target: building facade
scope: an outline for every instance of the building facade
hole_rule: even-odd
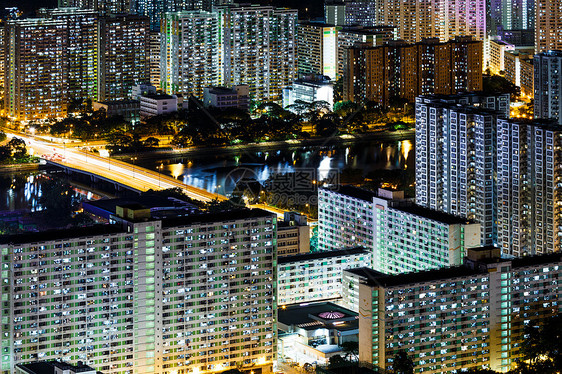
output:
[[[161,34],[161,58],[160,62],[161,76],[160,80],[162,89],[169,94],[180,93],[187,96],[192,95],[202,99],[204,88],[219,85],[221,78],[220,74],[221,56],[219,46],[219,16],[216,12],[196,11],[182,11],[184,12],[167,13],[162,17]]]
[[[327,76],[319,76],[309,75],[297,80],[289,87],[284,88],[283,93],[283,107],[288,107],[300,101],[301,102],[311,103],[321,101],[327,103],[331,111],[334,103],[334,93],[333,84]]]
[[[418,206],[404,199],[403,192],[379,190],[378,194],[347,186],[335,186],[331,189],[319,189],[318,247],[321,251],[360,246],[372,251],[373,268],[384,273],[391,274],[416,271],[460,264],[468,248],[480,246],[480,225],[467,220]]]
[[[341,77],[344,73],[347,62],[347,49],[353,47],[360,45],[376,46],[380,46],[389,41],[395,39],[396,28],[391,26],[359,27],[361,26],[350,26],[346,27],[338,28],[337,33],[337,78]]]
[[[455,39],[446,43],[441,43],[436,39],[428,39],[416,44],[409,44],[402,41],[391,42],[379,47],[360,46],[347,49],[347,62],[344,77],[344,99],[361,102],[368,101],[374,101],[383,106],[388,106],[392,98],[403,98],[413,102],[416,96],[423,94],[451,94],[462,92],[478,91],[482,89],[482,42],[474,40],[470,37]]]
[[[204,87],[203,102],[206,107],[213,107],[221,109],[234,108],[238,108],[244,110],[248,110],[250,105],[249,86],[247,85],[239,85],[231,88],[223,87]]]
[[[123,100],[131,97],[131,91],[133,87],[150,81],[149,66],[149,19],[143,16],[129,15],[116,15],[112,16],[101,17],[99,23],[99,63],[98,94],[99,100]]]
[[[278,223],[277,248],[278,257],[310,253],[310,226],[308,226],[307,217],[306,215],[293,212],[284,212],[284,220]]]
[[[534,74],[534,114],[535,118],[550,119],[555,119],[562,125],[562,118],[561,114],[562,108],[562,51],[549,51],[547,52],[539,53],[533,58]]]
[[[420,42],[425,38],[439,38],[440,41],[445,42],[457,36],[471,35],[482,42],[486,37],[486,1],[482,0],[474,1],[456,0],[452,1],[436,0],[422,1],[405,1],[393,0],[389,1],[379,0],[374,1],[360,0],[347,0],[341,5],[326,6],[326,12],[331,23],[343,10],[346,25],[361,25],[365,26],[386,25],[391,25],[397,28],[397,38],[410,43]]]
[[[337,63],[337,26],[320,23],[306,22],[300,21],[297,26],[297,70],[298,74],[321,74],[329,77],[332,79],[336,79]]]
[[[536,15],[535,22],[535,53],[547,52],[553,50],[562,50],[562,10],[557,0],[539,0],[535,2]]]
[[[498,147],[497,165],[498,185],[498,244],[503,252],[516,256],[547,253],[559,251],[561,247],[560,234],[561,216],[558,202],[562,192],[556,182],[560,176],[559,170],[562,160],[557,151],[562,145],[561,139],[562,131],[553,121],[541,120],[530,121],[501,119],[497,123]]]
[[[276,217],[260,210],[230,212],[222,215],[198,215],[165,220],[153,220],[145,211],[120,207],[114,220],[121,222],[122,226],[111,225],[1,238],[0,250],[2,255],[2,293],[6,298],[0,310],[4,322],[2,331],[2,374],[12,373],[16,364],[42,360],[60,359],[72,363],[80,361],[104,373],[204,373],[237,368],[252,368],[255,372],[268,373],[276,356],[275,255]]]
[[[509,115],[509,95],[486,95],[470,94],[446,96],[421,96],[416,99],[416,203],[421,206],[474,220],[481,224],[481,241],[483,245],[490,245],[494,243],[496,235],[494,222],[496,209],[495,182],[496,145],[495,130],[497,117]]]
[[[98,96],[98,60],[99,56],[98,45],[98,20],[99,16],[98,12],[90,9],[66,8],[59,8],[55,9],[42,9],[40,13],[42,17],[65,22],[67,35],[65,49],[65,82],[67,86],[67,98],[68,102],[75,100],[84,100],[89,98],[95,101]]]
[[[513,368],[520,357],[525,325],[534,325],[560,312],[559,298],[562,291],[555,280],[559,278],[562,267],[560,254],[531,257],[509,260],[499,258],[499,248],[482,248],[469,255],[463,266],[411,274],[388,276],[369,269],[357,269],[346,272],[355,274],[356,282],[350,286],[358,290],[359,327],[361,332],[359,339],[359,360],[370,362],[385,369],[392,368],[392,357],[403,348],[413,360],[416,373],[455,373],[463,369],[486,367],[499,372],[505,372]],[[483,251],[494,255],[483,255]]]
[[[160,32],[151,31],[149,37],[149,46],[150,50],[149,55],[149,76],[150,76],[149,80],[150,84],[156,87],[160,88],[161,70],[160,72],[161,64],[160,60],[161,58],[161,36]]]
[[[250,87],[250,95],[253,100],[260,101],[280,101],[282,97],[282,90],[296,79],[297,59],[296,29],[297,25],[297,10],[267,6],[249,5],[219,6],[215,8],[219,14],[221,25],[221,53],[223,57],[220,85],[231,86],[246,84]]]
[[[178,110],[178,97],[174,95],[158,94],[147,94],[140,97],[140,118],[146,118],[159,115],[175,112]]]
[[[489,45],[490,54],[489,65],[488,65],[492,74],[496,75],[505,73],[505,57],[508,51],[515,51],[515,46],[501,40],[490,40]]]
[[[5,35],[4,109],[9,117],[22,121],[51,118],[64,117],[66,113],[68,91],[65,61],[68,32],[67,23],[61,19],[38,19],[10,20],[6,22]]]
[[[296,77],[296,29],[297,11],[256,5],[230,5],[214,7],[212,12],[201,11],[170,13],[165,14],[162,27],[163,36],[161,57],[162,87],[167,94],[194,95],[202,100],[204,87],[248,85],[252,100],[280,100],[283,87],[289,85]]]
[[[278,257],[278,287],[277,291],[278,305],[297,304],[320,301],[337,300],[342,297],[342,275],[344,270],[358,267],[371,266],[371,252],[361,248],[351,248],[338,250]]]
[[[533,55],[525,52],[515,50],[506,52],[504,56],[504,77],[511,82],[520,88],[522,94],[527,96],[534,97],[534,76]]]
[[[132,9],[133,1],[129,0],[58,0],[58,6],[62,8],[65,7],[73,7],[83,9],[87,9],[99,11],[103,13],[110,14],[130,13]]]

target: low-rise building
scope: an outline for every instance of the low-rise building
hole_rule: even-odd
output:
[[[522,356],[521,349],[525,326],[532,326],[561,311],[561,305],[558,301],[562,295],[558,280],[562,275],[562,257],[560,253],[511,259],[499,258],[500,248],[486,247],[468,251],[468,256],[462,266],[398,275],[386,275],[370,269],[354,269],[347,272],[356,274],[359,283],[352,286],[358,288],[358,308],[360,315],[359,360],[369,362],[384,369],[391,369],[393,356],[403,348],[412,359],[417,372],[434,374],[441,373],[456,373],[472,367],[486,367],[499,372],[508,372]]]
[[[294,104],[299,101],[310,103],[318,101],[323,101],[328,103],[331,111],[334,103],[333,92],[333,84],[329,77],[321,75],[308,75],[294,82],[292,86],[283,89],[283,107],[287,107]]]
[[[301,364],[316,362],[321,365],[329,364],[329,358],[338,355],[344,355],[342,343],[358,341],[359,329],[358,314],[333,303],[329,302],[301,305],[295,305],[283,307],[278,310],[279,342],[279,357],[289,359]]]
[[[320,250],[326,250],[361,246],[371,251],[374,269],[386,273],[401,273],[457,265],[461,264],[467,248],[480,246],[480,224],[448,214],[421,207],[404,198],[403,192],[380,189],[377,193],[349,186],[332,186],[319,189],[318,214],[318,246]]]
[[[316,301],[337,300],[341,298],[342,271],[346,269],[371,265],[371,254],[363,248],[351,248],[332,251],[317,252],[283,257],[278,258],[278,272],[277,295],[278,305],[296,304]]]
[[[148,84],[139,84],[141,85],[134,86],[132,89],[131,95],[134,100],[140,100],[140,97],[144,95],[151,94],[156,94],[156,87],[152,85]]]
[[[238,108],[244,110],[248,110],[250,101],[249,96],[249,85],[238,85],[231,88],[225,87],[208,87],[204,88],[203,101],[205,107],[215,107],[220,109],[233,108]]]
[[[310,228],[307,223],[307,217],[306,215],[293,212],[284,212],[284,220],[279,222],[278,225],[277,248],[278,256],[285,256],[289,255],[302,254],[310,252]]]
[[[107,117],[117,116],[121,116],[127,121],[133,124],[139,123],[140,117],[140,101],[136,100],[117,100],[113,101],[93,102],[93,109],[96,111],[101,109],[105,110]]]
[[[142,119],[150,117],[174,112],[178,110],[178,97],[175,95],[149,93],[140,97],[140,115]]]
[[[53,361],[39,361],[26,364],[19,364],[15,366],[15,374],[97,374],[98,372],[93,368],[78,361],[77,365],[73,365],[65,362]]]

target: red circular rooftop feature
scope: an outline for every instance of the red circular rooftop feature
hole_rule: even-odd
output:
[[[323,312],[318,315],[320,318],[327,319],[339,319],[345,317],[345,314],[344,314],[340,312],[335,312],[331,311],[329,312]]]

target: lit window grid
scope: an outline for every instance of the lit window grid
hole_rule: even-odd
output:
[[[4,295],[9,296],[11,309],[2,309],[4,335],[13,335],[13,355],[3,357],[3,370],[18,363],[41,359],[81,360],[105,372],[131,374],[136,366],[144,371],[161,373],[217,370],[221,367],[241,365],[270,365],[275,358],[276,318],[274,296],[274,270],[275,220],[271,218],[259,221],[247,221],[215,226],[164,230],[161,234],[152,230],[135,227],[135,235],[122,234],[101,239],[66,240],[53,244],[3,249],[2,278]],[[209,270],[202,271],[199,266],[184,266],[183,262],[200,261],[202,251],[218,254],[215,261],[205,263]],[[154,246],[162,234],[170,240],[187,244],[163,245],[161,255],[163,267],[155,266],[161,260]],[[220,300],[220,308],[228,307],[226,311],[211,313],[211,307],[204,307]],[[200,351],[207,344],[209,348],[220,345],[221,351],[213,349]],[[20,301],[30,294],[35,298],[27,303]],[[218,326],[201,330],[205,323]],[[225,330],[232,339],[224,343]],[[142,252],[144,261],[139,262],[138,251]],[[217,277],[208,276],[210,271],[217,271]],[[198,286],[186,288],[184,281]],[[192,236],[187,231],[206,233]],[[75,269],[82,269],[75,273],[61,273]],[[153,318],[155,313],[163,316],[162,320]],[[155,348],[164,354],[154,355]],[[225,354],[225,349],[238,352]],[[207,291],[218,287],[222,291]],[[153,336],[142,338],[140,345],[139,336]],[[175,256],[181,259],[167,260]],[[142,302],[145,308],[137,308]],[[188,360],[196,352],[198,356]],[[218,334],[211,334],[214,328]],[[230,284],[225,290],[224,283]]]

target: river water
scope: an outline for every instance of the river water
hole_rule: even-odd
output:
[[[245,150],[211,153],[206,151],[202,154],[194,151],[187,156],[174,156],[163,158],[147,158],[137,163],[152,170],[159,170],[190,185],[209,191],[227,195],[231,193],[237,181],[242,177],[252,178],[262,182],[275,174],[284,174],[304,170],[308,175],[313,172],[317,180],[321,180],[329,176],[347,169],[362,173],[364,177],[378,170],[394,170],[414,167],[414,149],[412,140],[401,140],[397,141],[368,141],[349,144],[342,144],[325,146],[293,147],[277,150],[261,150],[243,151]]]
[[[46,180],[54,178],[65,179],[65,174],[56,170],[43,170],[39,171],[0,172],[0,211],[15,211],[17,210],[33,212],[43,210],[40,202],[40,198],[42,194],[42,187]],[[88,186],[80,187],[73,184],[73,197],[74,201],[80,201],[94,199],[99,199],[101,196],[91,191]]]
[[[182,180],[188,184],[225,195],[230,193],[241,176],[254,178],[262,182],[274,174],[279,173],[283,174],[303,170],[315,173],[317,179],[321,180],[331,173],[336,173],[346,169],[351,169],[366,176],[378,170],[389,170],[414,168],[414,157],[413,140],[383,142],[376,141],[326,146],[294,147],[278,150],[245,151],[193,152],[188,156],[160,158],[148,157],[139,157],[138,164],[154,170],[161,166],[161,172]],[[66,178],[64,173],[54,170],[7,172],[0,173],[0,211],[11,211],[18,210],[35,211],[43,209],[38,201],[42,191],[42,183],[49,178]],[[105,191],[103,186],[80,186],[73,182],[76,201],[100,198],[104,192],[111,196],[116,191]]]

